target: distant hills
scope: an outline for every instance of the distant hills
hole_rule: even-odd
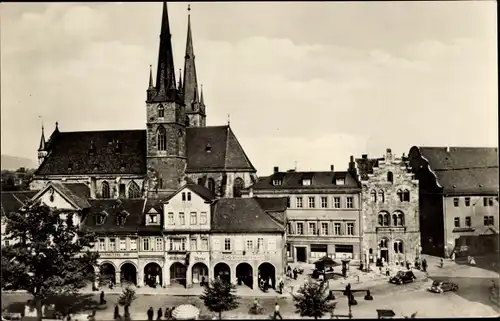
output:
[[[16,170],[21,167],[24,167],[28,169],[34,169],[38,168],[38,167],[37,163],[33,160],[27,158],[5,155],[1,155],[0,166],[1,164],[1,170]]]

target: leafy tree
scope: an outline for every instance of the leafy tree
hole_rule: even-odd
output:
[[[74,224],[73,213],[52,209],[39,202],[28,204],[16,212],[6,214],[4,218],[6,222],[6,239],[11,241],[9,245],[2,247],[2,262],[1,267],[2,286],[4,290],[25,290],[33,296],[33,301],[37,310],[38,320],[42,317],[41,308],[44,301],[53,296],[64,294],[74,294],[95,278],[94,268],[97,264],[98,253],[90,250],[96,240],[95,234]]]
[[[316,282],[311,279],[299,288],[297,295],[293,294],[292,295],[296,309],[296,313],[299,313],[303,317],[314,317],[314,319],[320,318],[329,313],[332,314],[336,306],[336,302],[331,302],[328,298],[328,282]]]
[[[129,308],[135,299],[137,299],[135,289],[134,289],[130,287],[126,287],[123,291],[118,300],[118,304],[119,304],[124,307],[124,316],[126,320],[130,320],[130,315]]]
[[[219,313],[219,319],[222,320],[222,312],[231,310],[236,309],[239,305],[238,298],[235,294],[236,290],[236,287],[230,283],[218,278],[212,281],[211,281],[209,285],[205,288],[203,293],[200,297],[204,302],[205,305],[210,311]]]

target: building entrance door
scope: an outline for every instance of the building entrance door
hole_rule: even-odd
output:
[[[386,249],[381,249],[380,252],[381,258],[383,258],[385,262],[389,263],[389,259],[388,250]]]
[[[296,247],[296,261],[301,262],[306,262],[307,260],[306,247]]]

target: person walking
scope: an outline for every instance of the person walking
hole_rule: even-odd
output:
[[[120,318],[119,309],[118,305],[115,305],[114,311],[114,315],[113,319],[116,320]]]
[[[427,269],[427,262],[425,258],[422,260],[422,266],[423,272],[428,272],[426,271]]]
[[[104,299],[105,293],[104,295],[104,291],[101,291],[100,298],[100,305],[102,305],[106,303],[106,300]]]
[[[162,309],[161,307],[160,307],[157,312],[157,320],[161,320],[163,316]]]
[[[443,268],[444,264],[444,260],[445,259],[441,258],[440,263],[440,268]]]
[[[280,313],[280,307],[278,303],[276,301],[275,306],[273,318],[275,321],[278,317],[282,320],[283,319]]]
[[[148,321],[153,321],[154,313],[154,311],[152,307],[150,307],[147,312]]]

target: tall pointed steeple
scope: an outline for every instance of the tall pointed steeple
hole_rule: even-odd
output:
[[[203,90],[203,85],[201,85],[200,98],[200,104],[203,105],[204,105],[204,101]]]
[[[185,56],[184,75],[184,101],[188,111],[193,110],[195,106],[192,104],[196,104],[198,100],[197,94],[198,90],[197,76],[195,63],[195,59],[192,36],[190,16],[191,9],[189,4],[188,6],[188,24],[186,46]]]
[[[173,57],[172,43],[168,16],[167,3],[163,1],[163,9],[161,27],[158,62],[156,78],[156,84],[157,96],[154,100],[175,100],[177,97],[176,88],[175,73]]]
[[[154,89],[153,79],[152,70],[152,65],[150,65],[149,81],[149,84],[148,89]]]
[[[182,76],[182,71],[183,70],[179,69],[179,76],[178,89],[179,91],[183,91]]]

